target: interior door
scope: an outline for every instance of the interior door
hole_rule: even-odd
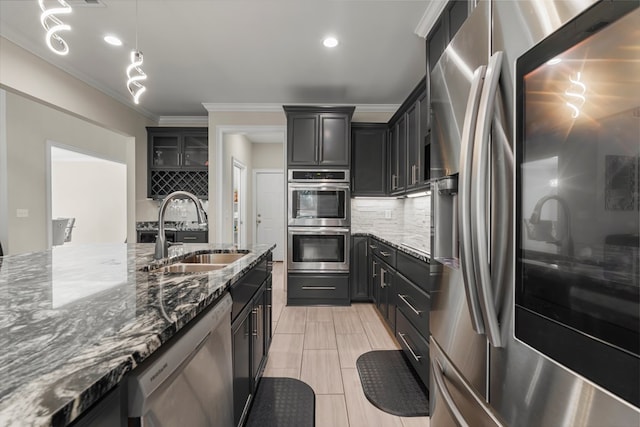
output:
[[[276,247],[273,252],[273,261],[283,261],[284,257],[284,253],[285,231],[284,227],[285,217],[285,203],[284,199],[285,195],[284,174],[282,171],[256,171],[255,180],[255,192],[256,196],[255,217],[256,231],[255,229],[256,244],[271,244],[276,243]]]

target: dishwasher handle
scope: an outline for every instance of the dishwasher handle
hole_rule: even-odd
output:
[[[164,353],[147,366],[139,373],[131,375],[128,385],[129,393],[129,417],[140,417],[146,412],[145,404],[157,389],[169,379],[180,367],[189,362],[206,341],[213,331],[220,326],[231,328],[230,322],[232,301],[231,296],[227,293],[218,303],[199,319],[174,343],[169,346]],[[224,326],[225,322],[229,325]]]

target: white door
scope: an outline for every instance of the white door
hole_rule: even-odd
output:
[[[284,257],[285,227],[285,200],[284,175],[283,171],[255,171],[255,186],[256,204],[254,212],[255,216],[254,221],[256,229],[255,235],[257,244],[271,244],[276,243],[276,247],[273,253],[273,257],[274,261],[283,261]]]

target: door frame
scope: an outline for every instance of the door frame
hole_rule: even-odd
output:
[[[253,208],[253,244],[257,244],[257,192],[257,182],[258,174],[282,174],[284,186],[283,189],[283,196],[284,210],[285,214],[282,219],[283,223],[283,229],[284,233],[282,242],[283,246],[283,261],[286,257],[286,245],[287,213],[286,215],[287,209],[285,169],[253,169]]]
[[[246,240],[246,221],[247,199],[246,195],[247,187],[247,168],[245,164],[236,158],[232,157],[231,202],[231,225],[233,228],[234,219],[233,207],[235,176],[235,169],[238,168],[240,173],[238,187],[241,190],[238,198],[239,213],[238,222],[239,227],[238,232],[238,242],[235,243],[239,247],[245,247],[247,243]],[[233,229],[232,230],[232,240],[233,238]]]
[[[224,226],[224,216],[223,183],[225,178],[223,173],[224,151],[224,136],[227,134],[258,132],[283,132],[284,137],[283,142],[283,148],[284,165],[286,165],[286,125],[217,125],[215,128],[215,139],[212,150],[215,154],[214,162],[216,173],[209,176],[210,188],[213,175],[213,182],[215,189],[215,204],[213,205],[216,210],[213,214],[215,215],[215,239],[209,241],[219,241],[222,239]],[[209,228],[212,229],[214,224],[209,223]],[[212,144],[210,143],[210,149]]]

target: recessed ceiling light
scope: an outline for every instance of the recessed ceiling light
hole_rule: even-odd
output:
[[[117,37],[113,35],[108,35],[104,37],[104,41],[109,44],[115,46],[120,46],[123,44],[121,40]]]
[[[328,48],[332,48],[337,46],[338,45],[338,41],[336,38],[332,37],[328,37],[323,40],[323,45]]]

